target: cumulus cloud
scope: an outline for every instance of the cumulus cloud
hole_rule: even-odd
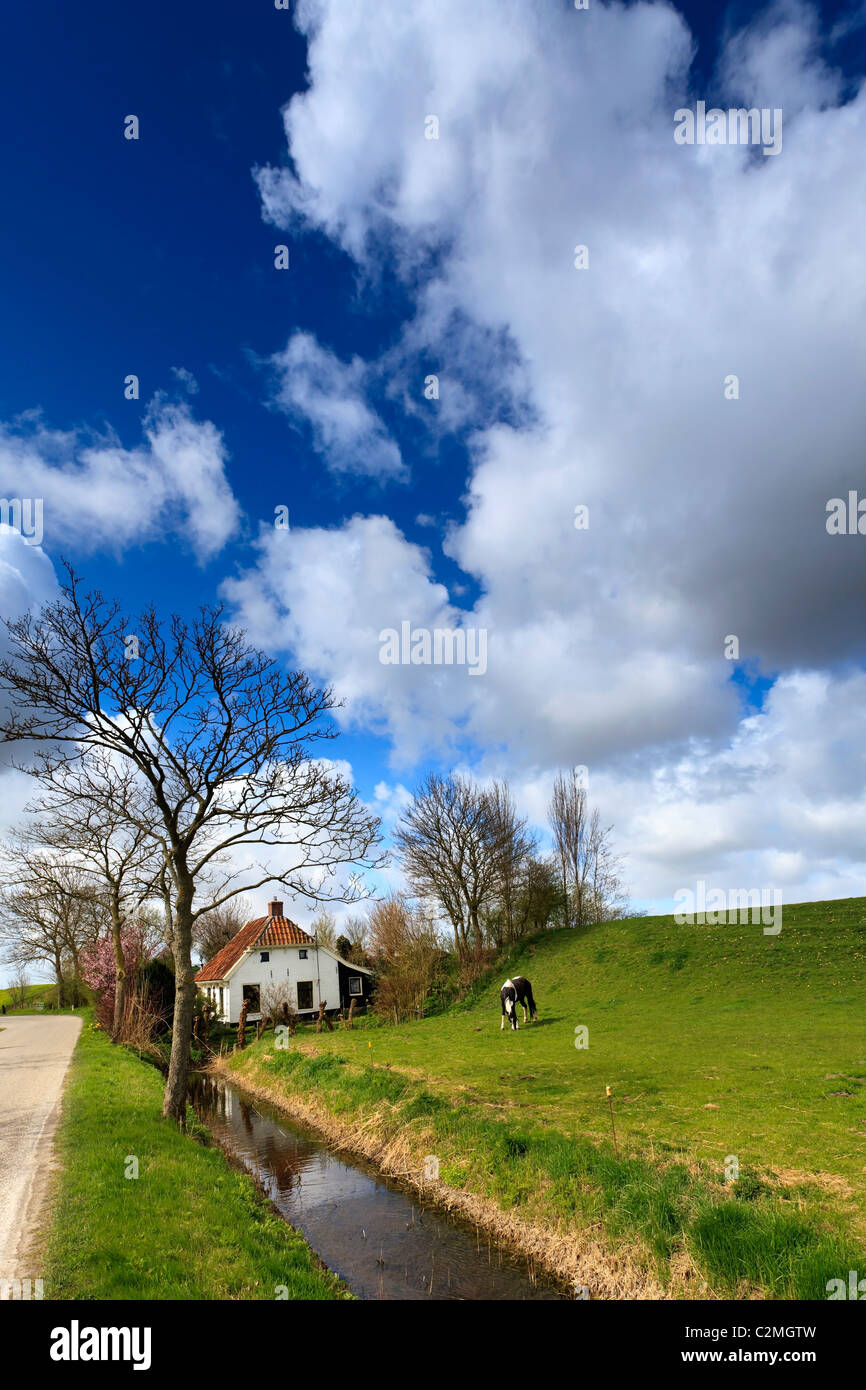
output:
[[[283,111],[290,164],[256,172],[265,216],[279,225],[324,232],[373,277],[386,266],[402,278],[414,307],[388,365],[414,372],[425,349],[464,392],[453,425],[473,420],[463,519],[449,528],[444,549],[479,593],[471,613],[455,613],[430,560],[383,518],[355,518],[339,530],[292,534],[313,579],[284,564],[270,541],[231,595],[248,617],[266,607],[272,642],[289,643],[317,670],[341,683],[350,715],[390,734],[401,760],[463,740],[483,767],[496,762],[545,782],[553,766],[586,763],[602,775],[621,819],[639,828],[639,809],[659,807],[658,785],[672,786],[679,807],[663,843],[685,846],[670,874],[751,845],[804,854],[805,819],[782,830],[764,813],[758,777],[741,779],[756,815],[728,817],[731,750],[754,743],[723,655],[726,636],[738,636],[741,656],[778,678],[769,709],[781,792],[796,733],[788,682],[827,681],[828,711],[847,664],[862,660],[866,540],[826,533],[826,503],[860,484],[864,410],[860,381],[866,320],[860,227],[866,190],[866,90],[843,91],[839,74],[821,60],[813,8],[786,2],[728,38],[713,81],[712,102],[784,109],[783,152],[768,160],[746,146],[680,146],[673,141],[674,111],[709,95],[690,84],[694,41],[681,14],[662,4],[531,7],[518,0],[431,0],[378,6],[375,16],[332,0],[300,0],[295,20],[309,39],[309,85]],[[373,637],[395,599],[419,625],[442,615],[489,630],[489,674],[475,682],[429,667],[381,667]],[[836,793],[803,787],[807,803],[826,808]],[[438,116],[439,140],[425,140],[425,117]],[[589,507],[589,529],[574,527],[576,506]],[[575,247],[588,247],[588,268],[575,268]],[[804,859],[785,864],[810,883]],[[693,758],[701,775],[683,779]]]
[[[241,514],[225,474],[227,451],[222,436],[211,422],[195,420],[187,406],[156,396],[143,416],[143,444],[127,449],[113,435],[85,436],[84,432],[51,430],[30,413],[14,425],[0,424],[0,489],[5,497],[41,499],[45,541],[49,548],[88,553],[102,548],[119,552],[127,547],[171,535],[184,537],[200,562],[216,554],[238,529]]]
[[[308,333],[298,332],[292,335],[283,351],[272,356],[269,363],[277,379],[273,402],[297,423],[305,423],[310,427],[314,447],[334,473],[352,473],[401,479],[407,475],[399,448],[390,437],[382,420],[367,403],[365,395],[371,372],[359,357],[346,364]]]
[[[252,641],[268,648],[290,648],[302,666],[330,682],[345,708],[336,713],[345,727],[371,727],[391,734],[399,746],[402,761],[415,761],[434,743],[450,745],[465,709],[466,684],[483,684],[483,678],[472,682],[465,667],[440,665],[432,668],[383,664],[381,633],[388,628],[399,632],[403,621],[428,630],[458,626],[464,616],[449,603],[446,588],[432,578],[429,553],[420,547],[408,545],[392,520],[383,516],[355,517],[342,527],[297,529],[289,533],[263,527],[258,543],[258,565],[221,585],[223,594],[243,620]]]
[[[657,764],[649,777],[613,777],[603,772],[591,788],[617,822],[619,843],[629,848],[629,871],[646,898],[664,904],[676,888],[693,887],[699,878],[716,888],[777,886],[787,901],[861,895],[866,874],[866,675],[861,671],[834,678],[821,673],[795,673],[781,677],[770,692],[763,710],[744,718],[728,747],[695,744],[677,760]]]

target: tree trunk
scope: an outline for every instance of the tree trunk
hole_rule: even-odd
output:
[[[123,951],[122,934],[122,920],[116,910],[112,913],[111,930],[112,942],[115,964],[115,993],[112,1035],[112,1039],[116,1041],[119,1036],[126,1003],[126,994],[127,988],[125,962]]]
[[[182,1128],[185,1124],[188,1078],[190,1066],[190,1048],[196,988],[191,958],[192,932],[192,883],[179,890],[174,915],[174,948],[176,987],[170,1060],[164,1095],[163,1115],[174,1119]]]
[[[81,1001],[80,990],[80,985],[79,954],[77,949],[74,945],[71,950],[73,965],[73,979],[72,983],[73,995],[72,1003],[74,1008],[78,1007]]]
[[[55,955],[55,968],[57,987],[57,993],[58,1009],[64,1008],[64,997],[62,967],[61,955],[59,953]]]

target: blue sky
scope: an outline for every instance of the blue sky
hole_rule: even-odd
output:
[[[510,777],[525,812],[540,826],[555,769],[588,764],[593,795],[616,826],[635,902],[659,906],[695,877],[782,884],[787,899],[841,895],[862,888],[862,561],[856,538],[827,538],[823,501],[863,481],[862,151],[866,33],[862,4],[592,6],[584,14],[563,3],[345,5],[307,0],[289,13],[258,3],[20,6],[6,18],[2,108],[7,214],[0,224],[0,291],[5,327],[0,396],[2,495],[21,496],[38,481],[45,498],[44,566],[6,535],[6,612],[43,595],[60,555],[133,610],[145,599],[186,612],[221,593],[258,643],[335,683],[347,706],[338,752],[388,820],[429,765]],[[382,667],[374,634],[405,619],[489,629],[490,675]],[[782,154],[677,149],[672,112],[697,100],[784,109]],[[571,516],[585,500],[593,519],[583,550]],[[738,370],[744,387],[736,406],[723,402],[721,381]],[[569,263],[576,241],[592,249],[586,280]],[[191,459],[205,459],[200,484],[178,484]],[[289,506],[290,535],[273,535],[274,508]],[[727,633],[740,635],[741,663],[720,656]],[[442,400],[424,401],[426,374],[441,377]],[[767,800],[803,808],[799,820],[767,811]],[[290,270],[274,270],[275,244],[290,246]],[[422,137],[429,111],[442,120],[438,142]],[[123,399],[126,374],[140,377],[141,400]],[[140,140],[122,138],[126,114],[139,115]]]

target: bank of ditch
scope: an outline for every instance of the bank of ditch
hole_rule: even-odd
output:
[[[530,1117],[497,1119],[486,1109],[437,1090],[432,1081],[419,1080],[388,1066],[364,1065],[298,1040],[278,1049],[272,1035],[214,1063],[214,1069],[249,1093],[320,1131],[334,1147],[372,1160],[383,1174],[398,1178],[417,1191],[422,1201],[471,1219],[498,1243],[527,1257],[535,1266],[591,1298],[635,1299],[739,1297],[798,1299],[825,1298],[827,1280],[853,1265],[857,1255],[844,1235],[823,1227],[781,1198],[736,1199],[695,1163],[677,1160],[652,1162],[585,1138],[566,1136]]]

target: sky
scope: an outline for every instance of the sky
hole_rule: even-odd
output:
[[[122,6],[97,4],[19,6],[6,17],[1,98],[6,215],[0,222],[0,496],[42,501],[42,535],[0,526],[0,614],[10,618],[54,595],[61,556],[132,612],[151,599],[166,614],[220,599],[257,645],[336,689],[341,736],[334,748],[388,831],[429,769],[509,779],[521,810],[542,834],[555,772],[580,767],[614,837],[634,907],[664,912],[688,885],[780,888],[785,902],[862,894],[866,877],[866,535],[828,532],[828,503],[864,494],[866,4],[791,0],[769,5],[541,0],[335,0]],[[678,142],[676,112],[756,106],[779,124],[780,146]],[[474,664],[387,664],[381,633],[459,628],[486,658]],[[32,785],[6,764],[0,774],[0,832],[18,819]],[[376,886],[400,885],[396,865]]]

